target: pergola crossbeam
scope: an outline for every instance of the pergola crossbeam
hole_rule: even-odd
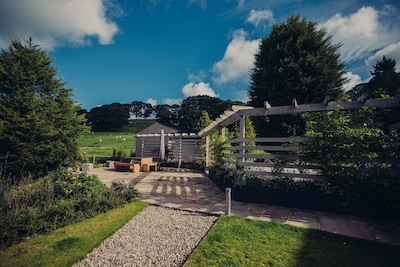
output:
[[[271,106],[266,100],[264,103],[264,107],[259,108],[235,106],[234,112],[223,115],[212,123],[207,127],[198,133],[199,136],[206,136],[212,132],[216,126],[225,127],[239,120],[243,116],[261,116],[288,115],[299,114],[307,112],[324,112],[343,109],[345,110],[352,109],[384,107],[382,108],[396,107],[400,107],[400,96],[386,99],[376,99],[366,100],[366,96],[358,101],[346,102],[329,102],[329,97],[327,96],[322,103],[310,104],[305,104],[299,105],[295,99],[293,101],[293,105],[283,106]]]

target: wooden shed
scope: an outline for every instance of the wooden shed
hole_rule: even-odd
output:
[[[136,133],[136,157],[151,157],[158,162],[161,139],[161,133],[164,132],[165,160],[169,162],[176,162],[180,164],[182,162],[191,162],[202,159],[204,158],[201,147],[202,143],[202,138],[198,136],[197,131],[189,129],[177,127],[156,122],[155,123]]]

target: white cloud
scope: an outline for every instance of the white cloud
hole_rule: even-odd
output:
[[[246,32],[243,30],[238,30],[234,32],[232,41],[231,41],[226,49],[223,59],[216,63],[214,65],[212,70],[216,76],[214,80],[218,84],[243,80],[243,82],[247,81],[250,69],[253,67],[254,61],[254,56],[258,49],[260,40],[246,40]]]
[[[206,74],[204,71],[200,70],[196,73],[192,73],[188,74],[188,79],[193,82],[199,82],[205,79],[207,75]]]
[[[17,38],[23,40],[32,37],[34,42],[40,44],[43,48],[51,50],[55,47],[67,44],[78,45],[86,45],[90,43],[90,38],[97,37],[99,44],[109,44],[113,42],[113,38],[118,31],[118,26],[107,17],[107,12],[112,13],[112,9],[117,7],[108,1],[95,0],[21,0],[19,1],[2,1],[2,7],[0,10],[0,46],[3,47],[7,46],[12,38]],[[122,14],[120,9],[113,13]]]
[[[364,58],[376,50],[381,49],[395,42],[399,42],[399,32],[398,25],[393,25],[385,20],[391,16],[396,19],[395,9],[385,5],[384,11],[380,12],[372,7],[362,7],[356,12],[347,16],[343,16],[342,14],[337,14],[321,25],[332,37],[333,42],[342,44],[340,50],[343,61],[351,61]]]
[[[200,8],[204,10],[207,9],[207,0],[188,0],[188,5],[190,5],[194,3],[197,3],[200,7]]]
[[[179,98],[177,99],[170,98],[166,98],[162,100],[162,103],[168,105],[172,105],[170,106],[177,104],[177,105],[181,105],[182,101],[183,100]]]
[[[362,83],[361,77],[358,75],[351,72],[346,72],[343,76],[344,78],[348,80],[347,83],[344,84],[343,87],[346,92],[350,90],[355,86],[361,83]]]
[[[157,105],[157,100],[153,99],[154,98],[150,98],[146,100],[146,103],[151,104],[153,107]]]
[[[238,0],[238,8],[242,8],[244,5],[246,1],[247,0]]]
[[[388,45],[387,47],[386,47],[378,51],[372,56],[368,58],[365,62],[367,66],[371,68],[376,64],[378,60],[381,60],[383,56],[396,60],[396,65],[399,66],[400,62],[400,42],[399,42]]]
[[[217,97],[216,93],[214,91],[209,85],[210,84],[202,82],[196,83],[191,82],[187,84],[182,88],[182,91],[185,97],[195,96],[200,95],[207,95],[211,97]]]
[[[252,24],[256,27],[260,26],[260,23],[262,26],[265,20],[273,22],[274,21],[273,16],[273,12],[270,10],[251,10],[249,15],[246,21]]]

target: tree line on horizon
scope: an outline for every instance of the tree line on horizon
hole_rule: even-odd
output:
[[[214,120],[226,110],[231,109],[232,105],[244,105],[246,104],[238,101],[222,100],[216,97],[212,97],[205,95],[199,95],[186,98],[181,105],[176,104],[172,105],[164,104],[153,106],[151,104],[140,101],[134,101],[130,104],[112,103],[93,108],[89,111],[82,110],[81,112],[86,114],[88,124],[93,131],[117,131],[127,124],[131,118],[136,119],[142,119],[155,118],[158,122],[169,125],[177,126],[190,129],[200,130],[198,122],[204,110],[211,120]]]

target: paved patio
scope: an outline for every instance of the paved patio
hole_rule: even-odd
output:
[[[166,169],[162,171],[134,173],[132,172],[118,172],[108,168],[96,168],[89,172],[95,174],[108,186],[111,186],[112,182],[117,181],[133,182],[136,188],[140,193],[139,199],[148,203],[173,208],[221,215],[225,214],[225,193],[221,190],[203,173],[196,171],[184,169]],[[400,225],[396,223],[354,216],[343,215],[307,210],[303,210],[263,204],[246,203],[242,202],[232,201],[231,214],[257,220],[271,221],[275,221],[296,226],[321,230],[348,236],[366,239],[390,244],[400,246]]]

